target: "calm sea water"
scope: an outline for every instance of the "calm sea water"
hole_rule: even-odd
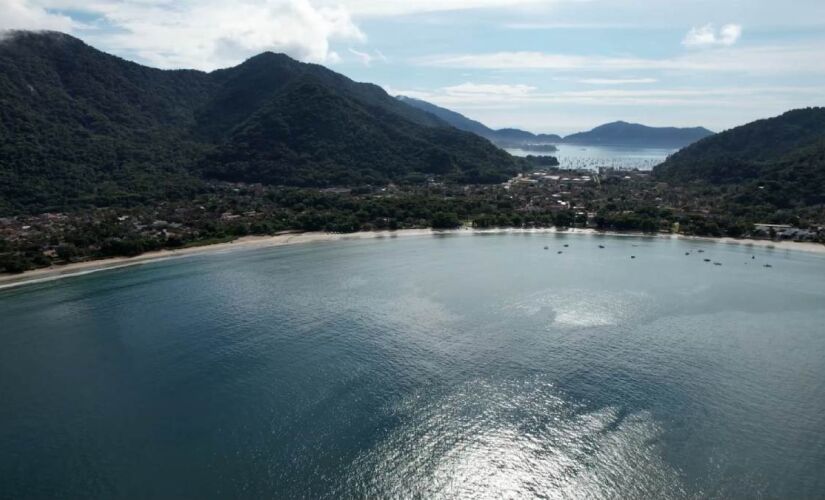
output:
[[[676,150],[672,149],[611,146],[587,146],[564,144],[557,144],[557,152],[538,152],[519,149],[507,149],[508,152],[516,156],[537,155],[549,155],[557,157],[562,168],[588,169],[597,169],[601,167],[648,170],[661,163]]]
[[[156,263],[0,292],[0,496],[7,498],[60,497],[70,498],[355,497],[491,498],[540,496],[554,498],[809,498],[825,496],[825,257],[811,254],[683,241],[568,235],[495,235],[393,238],[230,252]]]

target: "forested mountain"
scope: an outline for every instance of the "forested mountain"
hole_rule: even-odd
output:
[[[496,130],[456,112],[419,99],[398,95],[398,99],[412,107],[431,113],[456,128],[476,134],[498,144],[506,146],[524,144],[551,144],[561,142],[561,137],[554,134],[535,134],[522,130],[509,128]]]
[[[787,112],[780,116],[750,123],[704,139],[676,153],[654,170],[656,177],[674,183],[701,183],[738,186],[740,203],[751,205],[768,204],[782,208],[804,207],[825,204],[825,108],[807,108]]]
[[[787,112],[777,117],[760,120],[706,138],[674,154],[662,165],[657,168],[657,173],[672,179],[689,180],[706,180],[717,183],[735,182],[754,177],[782,161],[801,154],[810,148],[815,148],[825,137],[825,108],[806,108]]]
[[[207,73],[187,70],[166,71],[146,67],[98,51],[75,38],[61,33],[11,32],[0,43],[0,212],[43,210],[70,206],[133,203],[181,197],[205,188],[203,180],[212,179],[304,186],[325,186],[419,180],[430,174],[467,182],[499,182],[520,170],[521,162],[474,135],[456,129],[431,114],[400,103],[375,85],[354,82],[319,65],[299,63],[282,54],[263,53],[235,67]]]
[[[564,138],[565,143],[587,145],[624,146],[643,147],[681,148],[713,134],[713,132],[702,127],[688,128],[662,127],[653,127],[620,121],[599,126],[589,131],[570,135]]]

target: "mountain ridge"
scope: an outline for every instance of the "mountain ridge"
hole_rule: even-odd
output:
[[[663,163],[654,168],[654,175],[662,180],[673,184],[704,183],[715,186],[736,186],[740,191],[737,195],[741,203],[753,206],[768,205],[782,209],[825,205],[825,106],[792,110],[775,117],[758,120],[703,139],[672,155]]]
[[[570,144],[618,146],[641,146],[646,147],[681,148],[714,133],[703,127],[680,128],[676,127],[652,127],[640,124],[623,121],[615,121],[595,127],[589,131],[574,134],[564,137],[564,142]]]
[[[537,134],[519,129],[511,128],[493,129],[478,121],[469,118],[455,111],[441,107],[424,100],[398,95],[397,99],[412,107],[431,113],[458,129],[474,133],[495,143],[502,145],[516,146],[520,144],[550,144],[561,141],[561,137],[554,134]]]
[[[680,128],[676,127],[654,127],[623,121],[617,121],[600,125],[590,130],[569,135],[564,137],[554,134],[537,134],[519,129],[507,128],[496,130],[456,112],[419,99],[403,96],[396,96],[399,100],[417,108],[431,113],[457,128],[474,133],[504,147],[517,147],[521,145],[550,144],[570,144],[595,146],[599,145],[614,146],[680,148],[713,134],[713,132],[703,127]]]
[[[376,85],[353,81],[322,66],[298,62],[282,54],[262,53],[236,66],[207,73],[195,70],[163,70],[144,66],[97,50],[78,39],[62,33],[16,31],[5,35],[0,42],[0,190],[0,210],[43,210],[81,204],[127,203],[184,196],[201,189],[209,179],[318,187],[396,182],[419,182],[432,174],[460,182],[500,182],[520,171],[523,163],[476,136],[454,128],[432,114],[402,104]],[[348,125],[348,130],[337,126],[338,135],[325,134],[319,125],[329,113]],[[323,110],[311,102],[310,86],[326,96],[326,102],[339,108]]]

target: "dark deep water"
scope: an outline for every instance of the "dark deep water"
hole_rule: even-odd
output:
[[[231,252],[149,264],[0,292],[0,497],[189,497],[560,497],[613,498],[756,497],[809,498],[825,496],[825,256],[698,242],[571,235],[496,235],[394,238]],[[721,267],[702,262],[705,257],[724,263]]]

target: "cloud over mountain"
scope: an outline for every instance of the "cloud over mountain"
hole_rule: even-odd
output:
[[[82,27],[66,15],[60,13],[60,7],[69,7],[75,16],[79,12],[93,20],[82,35],[90,42],[104,44],[108,49],[162,68],[190,67],[207,70],[229,66],[262,51],[282,52],[303,61],[322,63],[336,62],[340,56],[329,47],[333,40],[364,42],[366,37],[343,6],[316,6],[308,0],[245,0],[238,2],[225,2],[218,0],[187,0],[172,2],[161,0],[103,0],[70,6],[63,6],[59,0],[0,0],[0,8],[3,12],[0,29],[52,29],[73,32]]]

